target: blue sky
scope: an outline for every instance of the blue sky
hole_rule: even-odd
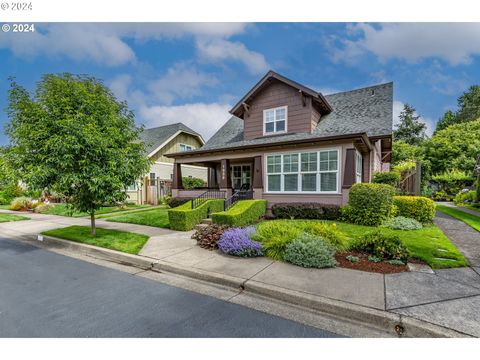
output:
[[[150,127],[181,121],[209,138],[229,117],[228,109],[270,69],[326,94],[353,89],[389,81],[394,81],[394,116],[398,115],[404,103],[411,103],[427,124],[431,133],[437,120],[447,109],[455,109],[458,96],[471,85],[480,83],[480,23],[399,23],[372,24],[356,23],[231,23],[95,24],[58,23],[54,24],[36,24],[35,34],[0,33],[0,110],[7,106],[8,76],[15,76],[20,84],[32,91],[43,74],[65,72],[90,74],[103,80],[121,100],[126,100],[136,115],[137,122]],[[7,123],[7,115],[3,110],[0,114],[0,127]],[[2,131],[0,135],[0,144],[5,144],[8,140]]]

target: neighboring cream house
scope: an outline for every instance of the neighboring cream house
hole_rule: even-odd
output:
[[[134,185],[130,186],[127,190],[129,200],[138,204],[142,204],[149,203],[154,204],[158,198],[170,192],[173,175],[173,159],[165,157],[164,154],[169,153],[188,152],[199,148],[205,144],[203,137],[198,133],[181,123],[177,123],[144,130],[141,136],[146,145],[146,149],[148,153],[148,157],[154,161],[148,173]],[[207,168],[193,165],[188,165],[183,167],[183,177],[195,177],[207,181]]]

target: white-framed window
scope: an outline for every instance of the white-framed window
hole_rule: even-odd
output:
[[[193,150],[193,146],[185,144],[180,144],[180,152],[184,152],[191,151]]]
[[[356,151],[355,162],[355,167],[356,183],[361,183],[362,181],[362,176],[363,160],[362,156],[360,152]]]
[[[129,185],[126,190],[129,191],[137,191],[137,185],[138,184],[134,183],[130,185]]]
[[[339,169],[339,164],[340,158],[339,149],[321,149],[323,150],[266,155],[266,192],[279,193],[338,193]]]
[[[280,107],[269,109],[263,110],[263,129],[264,135],[279,133],[285,133],[287,130],[287,106],[282,106],[284,107]]]

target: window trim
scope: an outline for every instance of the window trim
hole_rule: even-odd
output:
[[[263,153],[264,189],[263,194],[276,194],[280,195],[285,194],[293,194],[300,195],[298,194],[335,195],[342,194],[340,183],[343,169],[341,168],[342,160],[342,146],[337,147],[319,148],[305,149],[300,151],[296,150],[280,152]],[[268,175],[280,175],[280,189],[284,189],[284,174],[298,174],[298,185],[297,189],[301,188],[301,173],[316,173],[316,191],[299,191],[301,190],[293,191],[268,191]],[[337,151],[337,170],[320,171],[320,152],[327,151],[333,151]],[[301,153],[310,153],[315,151],[317,154],[317,172],[301,172]],[[320,191],[320,173],[337,173],[336,191]],[[291,154],[298,154],[299,163],[298,164],[298,172],[294,173],[283,173],[283,155],[289,155]],[[268,156],[276,156],[281,155],[281,172],[268,174]]]
[[[288,106],[286,105],[278,107],[266,109],[263,110],[263,136],[280,134],[284,134],[287,133],[288,129]],[[276,111],[280,109],[284,109],[285,111],[285,129],[282,131],[280,131],[266,132],[266,112],[270,111],[274,111],[274,115]],[[274,117],[274,127],[276,130],[276,123],[277,121]]]
[[[361,183],[363,180],[363,155],[357,150],[356,149],[355,166],[355,182],[357,183]],[[357,167],[358,163],[358,159],[360,159],[360,170],[358,173],[358,169]],[[360,176],[360,181],[358,181],[358,179]]]
[[[181,143],[179,143],[180,152],[188,152],[194,150],[194,147],[192,145]],[[182,151],[181,149],[182,145],[184,146],[186,150]],[[190,149],[189,151],[187,148],[188,146]]]

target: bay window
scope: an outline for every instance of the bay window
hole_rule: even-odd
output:
[[[305,152],[267,155],[266,164],[267,192],[326,193],[338,193],[339,161],[339,150],[335,149],[333,150],[325,150]]]

